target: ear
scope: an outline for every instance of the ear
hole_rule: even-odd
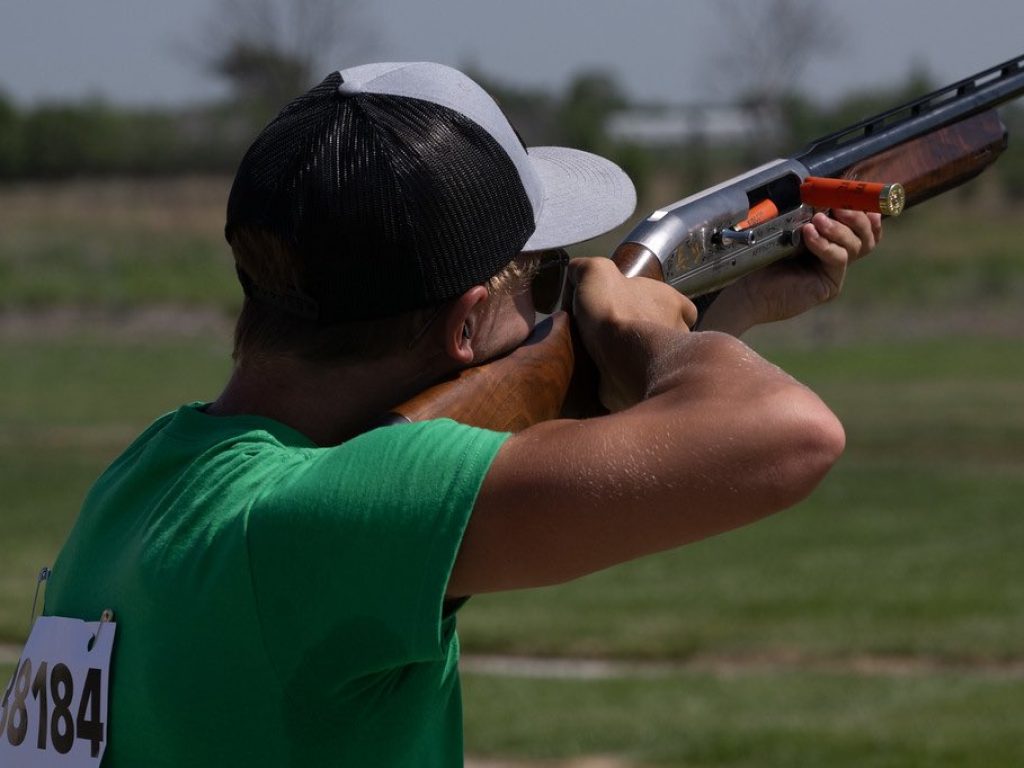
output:
[[[489,295],[486,287],[479,285],[471,288],[455,300],[445,315],[443,328],[445,353],[453,360],[463,366],[472,362],[474,358],[474,334],[484,305]]]

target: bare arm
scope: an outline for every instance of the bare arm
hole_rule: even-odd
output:
[[[482,487],[449,584],[450,596],[542,585],[565,581],[630,559],[690,542],[746,524],[791,505],[808,495],[842,451],[844,438],[840,423],[814,394],[730,336],[717,333],[688,334],[686,325],[693,320],[693,305],[667,286],[640,278],[628,280],[602,259],[576,264],[576,314],[584,340],[602,375],[602,398],[617,412],[594,420],[545,422],[511,437],[499,452]]]

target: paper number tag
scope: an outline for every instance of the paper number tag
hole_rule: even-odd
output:
[[[75,768],[100,765],[107,744],[107,719],[111,656],[116,626],[114,622],[91,622],[59,617],[39,617],[35,622],[15,671],[0,700],[0,765],[13,768]]]

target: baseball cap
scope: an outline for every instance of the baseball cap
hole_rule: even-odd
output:
[[[622,223],[636,207],[635,189],[626,174],[611,161],[587,152],[561,147],[526,147],[492,98],[465,74],[444,65],[420,62],[367,64],[336,72],[290,104],[260,133],[241,161],[229,197],[225,233],[229,243],[240,226],[268,231],[285,243],[292,285],[262,286],[240,269],[238,275],[248,296],[325,324],[389,316],[443,302],[490,278],[522,251],[562,247],[594,237]]]

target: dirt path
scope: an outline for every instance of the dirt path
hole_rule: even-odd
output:
[[[754,329],[748,336],[756,343],[819,345],[856,340],[885,338],[903,340],[925,339],[955,333],[1005,339],[1024,339],[1024,306],[980,305],[969,307],[951,307],[943,311],[895,307],[877,307],[867,314],[855,307],[829,307],[827,311],[794,323],[765,326]],[[234,317],[227,309],[169,304],[152,305],[115,310],[103,307],[58,306],[35,309],[0,309],[0,340],[59,339],[83,334],[123,341],[207,337],[227,341],[231,335]]]
[[[150,306],[113,310],[101,307],[87,308],[68,306],[58,306],[40,309],[7,309],[0,311],[0,340],[56,340],[85,334],[115,341],[212,337],[223,340],[226,346],[231,335],[234,318],[225,310],[209,307],[194,307],[169,304],[155,304]]]
[[[627,768],[634,764],[610,757],[591,757],[579,758],[567,761],[560,761],[523,762],[500,760],[488,760],[469,757],[465,763],[465,768]]]
[[[1024,680],[1024,659],[956,658],[864,654],[834,658],[813,657],[797,652],[778,651],[741,655],[699,655],[683,661],[646,661],[489,655],[464,655],[459,662],[463,673],[533,679],[600,680],[624,678],[657,679],[683,673],[701,673],[725,678],[745,674],[758,674],[797,670],[813,672],[860,675],[870,677],[922,677],[941,673]],[[17,644],[0,644],[0,664],[15,664],[21,650]]]
[[[468,655],[459,660],[462,671],[473,674],[542,679],[596,680],[619,678],[642,678],[655,679],[682,673],[703,673],[725,678],[748,674],[770,673],[798,669],[802,670],[881,677],[921,677],[942,673],[960,674],[973,677],[998,677],[1024,680],[1024,659],[999,660],[989,659],[945,659],[932,657],[871,656],[867,655],[830,659],[808,657],[799,653],[778,652],[737,656],[699,656],[683,661],[639,661]],[[633,768],[634,764],[614,757],[592,756],[564,761],[516,761],[479,758],[468,755],[465,768]],[[14,664],[18,659],[19,645],[0,644],[0,664]]]
[[[797,671],[860,675],[867,677],[922,677],[944,673],[960,674],[975,677],[997,677],[1001,679],[1024,679],[1024,659],[958,658],[862,654],[834,658],[810,656],[797,651],[775,651],[740,655],[698,655],[682,661],[647,661],[466,655],[460,659],[460,668],[469,674],[542,679],[598,680],[622,678],[656,679],[684,673],[701,673],[724,678],[747,674]]]

